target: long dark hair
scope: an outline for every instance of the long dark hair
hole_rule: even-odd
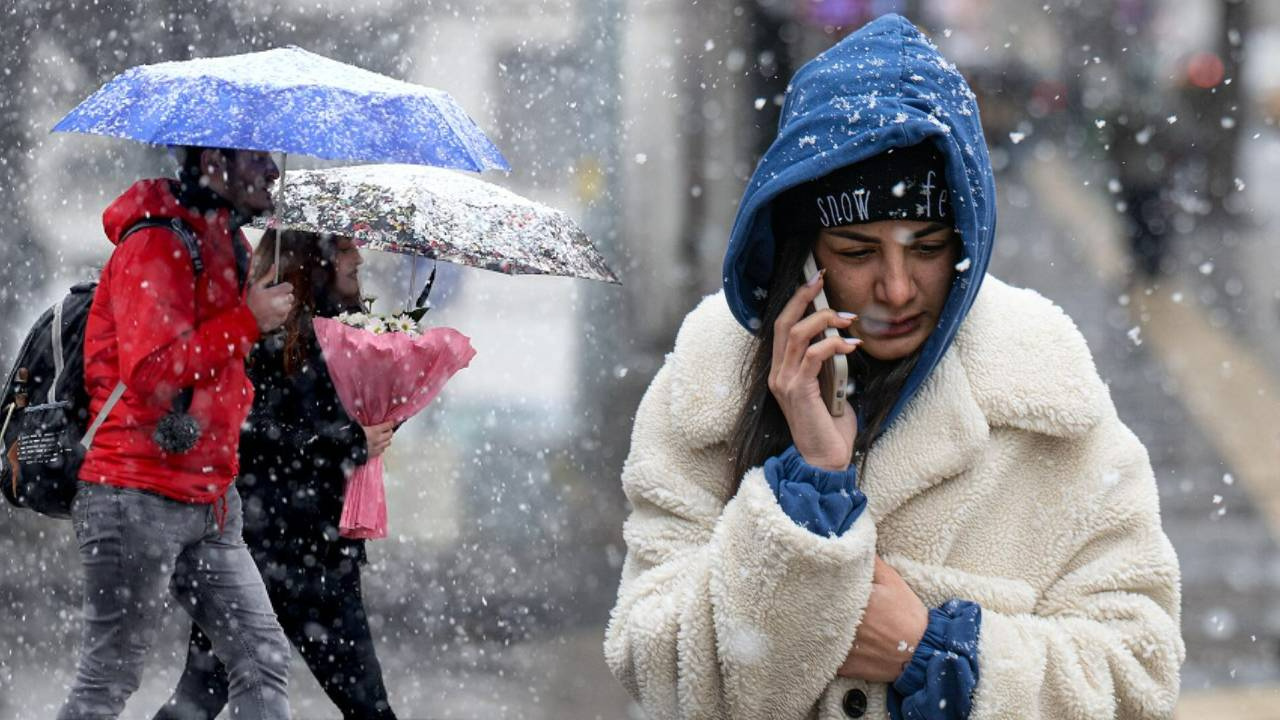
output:
[[[305,363],[315,337],[311,318],[332,316],[345,311],[358,311],[362,309],[359,291],[352,297],[338,296],[335,265],[337,237],[327,234],[288,230],[281,232],[271,230],[265,234],[255,250],[251,275],[255,283],[269,272],[274,262],[277,239],[280,244],[280,280],[292,284],[295,305],[282,327],[284,334],[284,373],[291,377]]]
[[[790,238],[775,232],[781,240],[776,243],[773,269],[760,328],[750,362],[742,368],[741,380],[747,389],[746,400],[735,421],[727,442],[731,453],[730,486],[736,489],[743,475],[752,468],[762,465],[767,458],[780,454],[793,442],[784,414],[768,386],[774,339],[774,323],[802,281],[804,262],[816,242],[816,236],[807,238]],[[851,400],[860,420],[851,461],[860,456],[865,466],[866,453],[881,431],[906,381],[919,359],[920,348],[907,357],[892,361],[879,361],[862,352],[850,354],[850,374],[858,389]]]

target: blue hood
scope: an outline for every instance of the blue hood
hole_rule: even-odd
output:
[[[962,239],[967,267],[957,273],[944,310],[890,416],[893,420],[940,361],[974,300],[988,266],[995,227],[995,191],[986,142],[982,132],[975,96],[955,67],[905,18],[893,14],[879,17],[802,67],[793,78],[784,103],[777,138],[760,162],[747,187],[734,224],[723,267],[725,296],[736,319],[754,334],[760,327],[765,295],[772,272],[775,239],[771,230],[770,203],[784,191],[892,149],[932,141],[946,159],[946,178],[955,227]]]

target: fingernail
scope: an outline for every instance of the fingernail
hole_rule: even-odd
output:
[[[806,281],[806,286],[813,286],[817,284],[820,279],[824,276],[825,272],[825,268],[820,270]]]
[[[858,317],[855,313],[847,312],[837,312],[838,317],[842,319],[850,320],[855,319]]]
[[[846,343],[852,346],[857,346],[863,343],[860,338],[850,338],[846,337],[844,339]]]

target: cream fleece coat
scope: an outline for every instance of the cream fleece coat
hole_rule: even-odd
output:
[[[779,506],[759,467],[747,473],[736,496],[729,496],[727,434],[743,400],[739,371],[748,361],[753,339],[731,316],[722,293],[707,297],[686,319],[674,346],[640,404],[622,484],[633,509],[624,529],[627,553],[617,600],[606,634],[605,655],[610,668],[652,718],[845,718],[841,699],[854,688],[867,694],[867,718],[887,718],[885,685],[837,678],[867,604],[876,553],[896,569],[929,608],[955,597],[980,603],[979,674],[971,718],[1171,718],[1185,649],[1180,634],[1180,579],[1176,555],[1161,528],[1156,487],[1146,450],[1120,420],[1080,333],[1063,311],[1032,290],[1016,289],[988,276],[952,347],[892,427],[871,449],[859,485],[868,497],[867,509],[843,536],[824,538],[794,524]]]

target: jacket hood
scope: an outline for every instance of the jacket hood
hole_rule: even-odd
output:
[[[964,249],[946,305],[889,418],[894,418],[940,361],[976,296],[989,262],[996,220],[994,181],[975,97],[960,73],[917,28],[901,16],[890,14],[876,19],[803,66],[793,78],[783,106],[778,135],[756,168],[739,207],[723,265],[723,281],[727,302],[736,320],[754,334],[761,326],[765,296],[771,279],[775,242],[771,227],[771,202],[787,190],[890,150],[928,142],[934,144],[946,160],[945,184],[955,225]]]
[[[108,239],[114,244],[118,244],[126,231],[142,220],[154,218],[177,218],[183,220],[199,237],[206,231],[208,224],[204,213],[186,208],[177,197],[180,185],[176,180],[162,178],[138,180],[107,207],[103,214],[103,226]]]

